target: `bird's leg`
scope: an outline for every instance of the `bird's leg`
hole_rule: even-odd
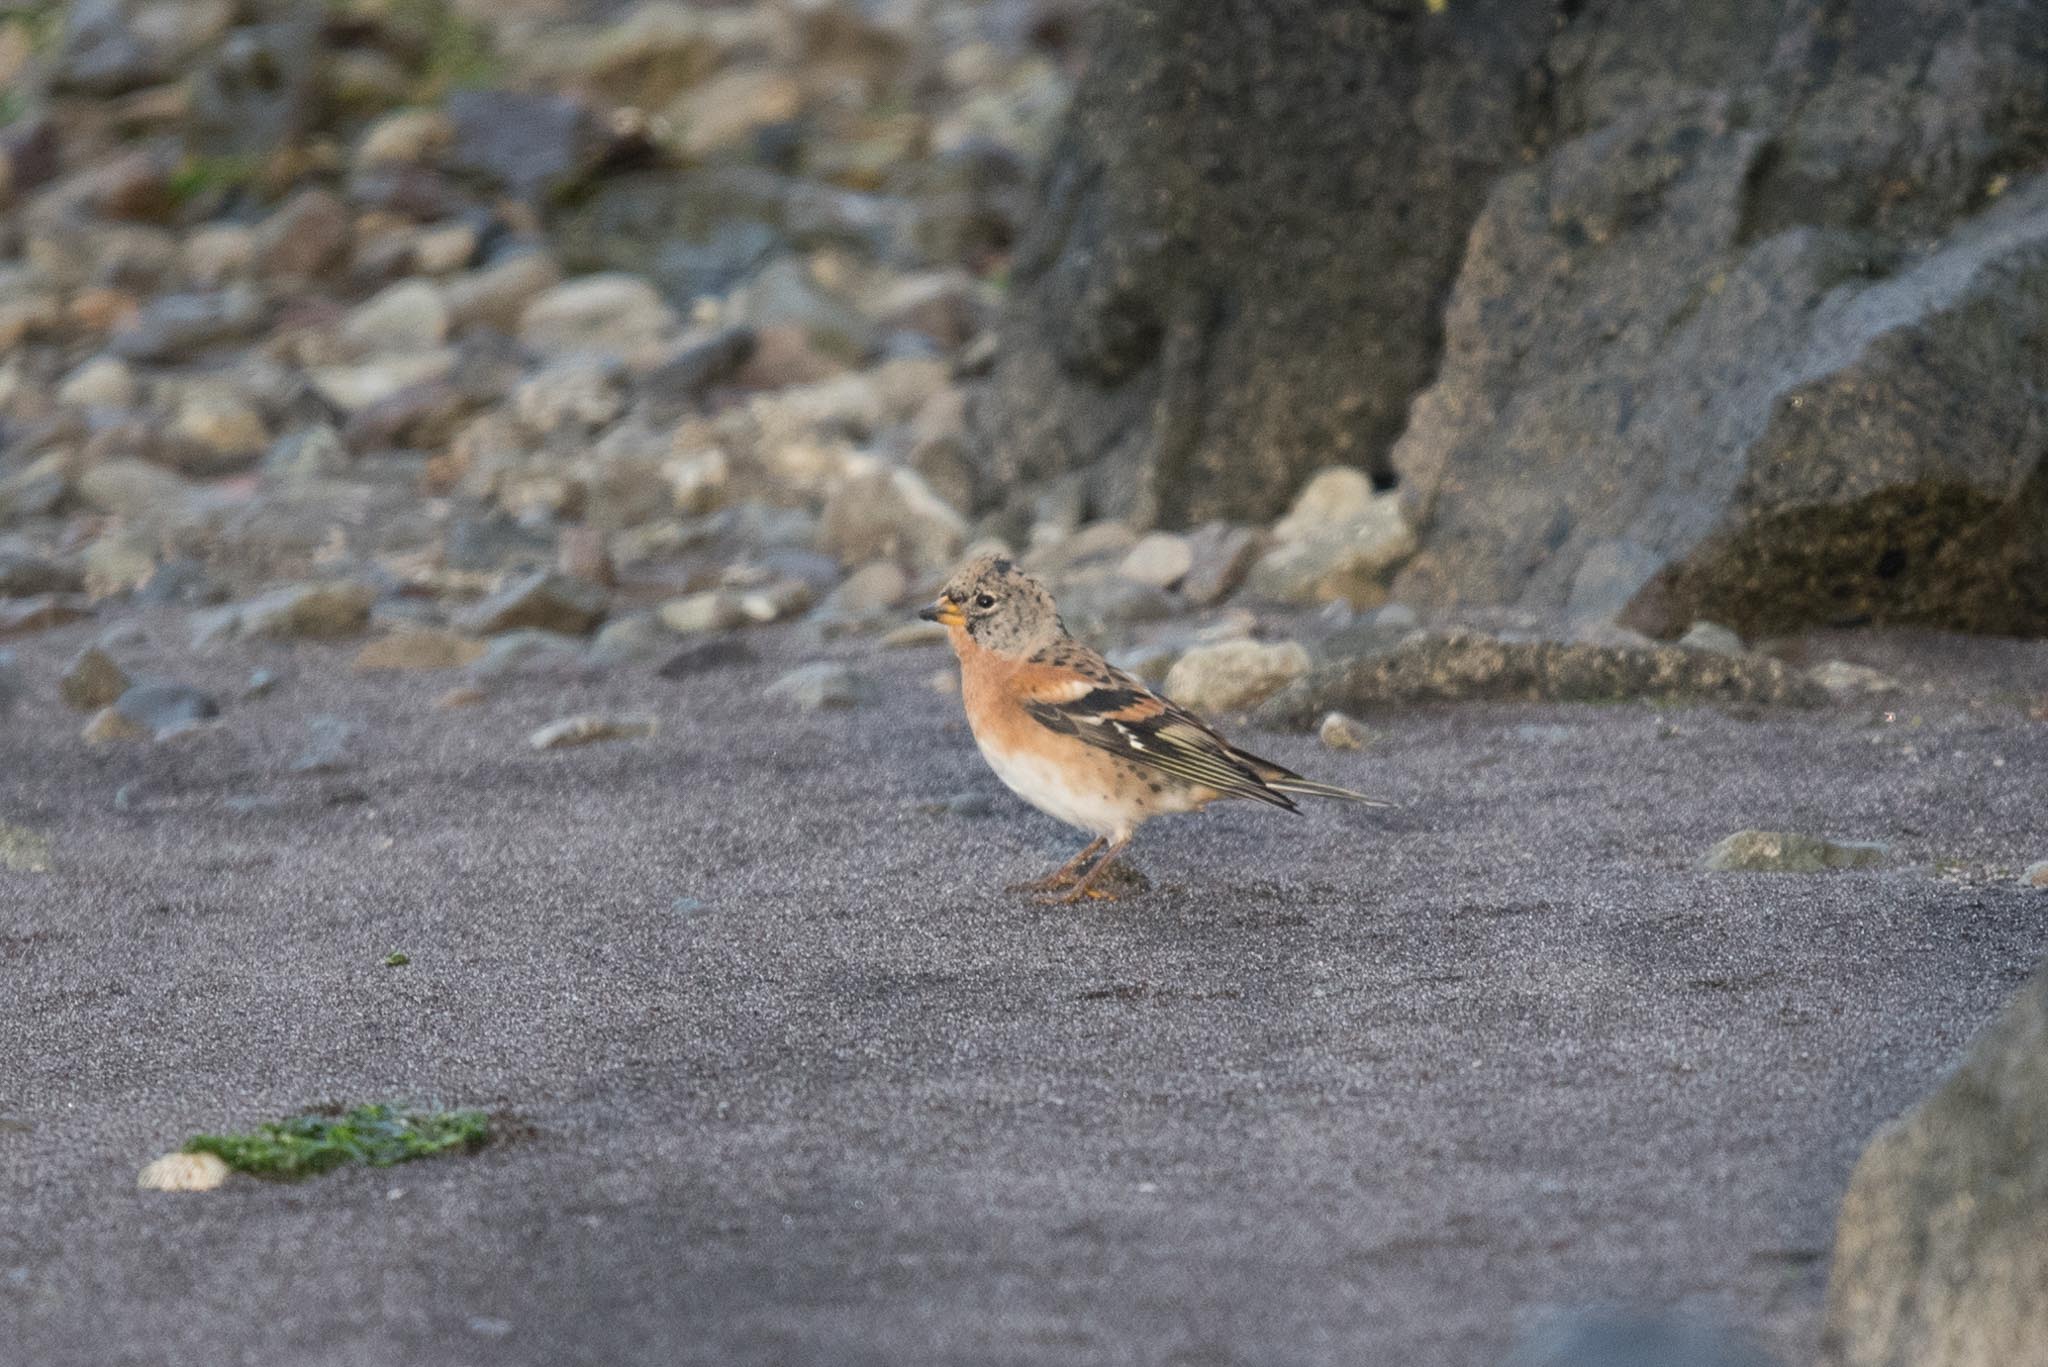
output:
[[[1009,892],[1045,892],[1064,888],[1078,878],[1080,869],[1107,841],[1107,837],[1097,837],[1074,857],[1052,873],[1042,878],[1009,886]]]
[[[1096,882],[1131,842],[1131,837],[1127,835],[1114,842],[1094,865],[1066,893],[1046,900],[1063,905],[1070,905],[1086,898],[1105,900],[1116,900],[1116,894],[1094,887]]]

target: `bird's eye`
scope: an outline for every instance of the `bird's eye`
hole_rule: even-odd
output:
[[[975,598],[975,606],[980,609],[985,610],[992,608],[996,602],[994,596],[983,592]]]

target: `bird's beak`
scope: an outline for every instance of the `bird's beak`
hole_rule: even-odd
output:
[[[963,627],[966,622],[966,617],[959,607],[948,597],[943,595],[932,603],[919,611],[918,616],[925,620],[939,623],[948,627]]]

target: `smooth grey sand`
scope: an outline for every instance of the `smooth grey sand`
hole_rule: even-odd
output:
[[[1115,907],[1039,908],[1001,890],[1063,858],[1075,842],[995,787],[948,699],[925,686],[948,658],[759,635],[762,663],[670,682],[644,671],[518,679],[480,708],[434,711],[450,675],[351,676],[345,647],[257,647],[160,663],[229,699],[252,665],[284,669],[287,684],[201,737],[89,751],[53,679],[90,627],[14,641],[32,697],[0,724],[0,819],[53,837],[56,871],[0,877],[0,1362],[30,1364],[363,1364],[1491,1364],[1545,1306],[1599,1299],[1672,1304],[1749,1326],[1791,1362],[1813,1344],[1834,1206],[1863,1139],[1928,1089],[2048,945],[2048,901],[2011,877],[2048,851],[2048,731],[2023,701],[2048,690],[2048,646],[1919,638],[1833,642],[1934,691],[1748,720],[1701,708],[1477,706],[1376,715],[1367,751],[1333,755],[1307,737],[1234,732],[1283,763],[1400,798],[1402,811],[1225,809],[1148,829],[1137,853],[1156,890]],[[519,1136],[477,1156],[186,1196],[137,1192],[136,1169],[194,1132],[250,1124],[312,1104],[390,1095],[505,1111]],[[1693,865],[1716,839],[1746,825],[1892,842],[1896,865],[1818,876],[1702,874]],[[763,709],[764,685],[819,652],[854,659],[887,687],[871,707],[810,715]],[[660,717],[655,739],[540,754],[524,738],[552,717],[601,708]],[[353,769],[287,772],[318,714],[361,725]],[[973,791],[993,798],[978,820],[924,810]]]

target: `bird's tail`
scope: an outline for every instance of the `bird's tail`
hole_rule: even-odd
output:
[[[1375,798],[1338,786],[1291,776],[1266,778],[1266,786],[1283,793],[1327,798],[1348,801],[1375,808],[1396,808],[1398,804],[1387,800]]]

